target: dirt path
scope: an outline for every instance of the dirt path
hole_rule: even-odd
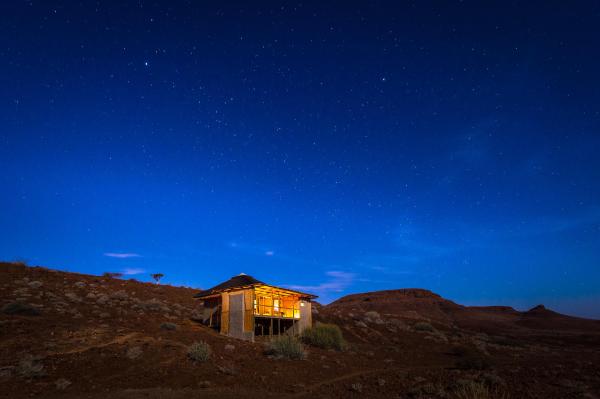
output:
[[[318,382],[307,387],[301,392],[296,393],[289,396],[291,398],[299,398],[304,396],[313,394],[314,391],[324,386],[348,380],[355,378],[377,373],[384,373],[404,371],[426,370],[443,369],[447,366],[441,366],[423,366],[401,367],[378,369],[361,370],[339,376],[335,378]]]
[[[137,332],[133,332],[128,334],[117,337],[107,342],[77,348],[65,351],[57,352],[48,352],[48,356],[63,355],[73,354],[80,353],[93,349],[101,348],[109,346],[115,344],[123,344],[132,339],[140,335],[141,334]]]

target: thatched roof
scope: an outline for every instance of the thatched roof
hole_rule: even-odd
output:
[[[310,294],[292,290],[272,286],[258,280],[251,276],[242,273],[242,274],[233,277],[226,281],[206,290],[200,292],[193,296],[195,298],[203,298],[226,291],[233,291],[239,289],[244,289],[261,286],[268,286],[296,293],[307,298],[316,298],[317,296]]]

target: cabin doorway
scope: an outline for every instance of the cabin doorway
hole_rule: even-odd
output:
[[[233,337],[242,339],[244,335],[243,331],[244,315],[244,293],[238,294],[229,294],[229,335],[233,336]]]

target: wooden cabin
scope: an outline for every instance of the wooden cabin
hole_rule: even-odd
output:
[[[223,334],[241,339],[254,340],[255,336],[267,335],[298,334],[312,325],[311,300],[318,296],[269,285],[243,273],[193,296],[203,301],[204,307],[203,323],[219,331]]]

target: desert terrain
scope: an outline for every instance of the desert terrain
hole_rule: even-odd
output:
[[[223,336],[194,320],[200,306],[192,297],[198,290],[115,278],[63,272],[16,263],[0,263],[0,398],[241,398],[589,398],[600,398],[600,322],[561,315],[540,305],[523,313],[508,307],[464,307],[423,289],[405,289],[349,295],[326,306],[314,306],[314,322],[334,323],[342,329],[347,344],[343,352],[307,346],[304,360],[284,360],[265,353],[265,339],[248,343]],[[208,362],[193,362],[187,355],[188,346],[199,341],[209,343],[212,353]]]

